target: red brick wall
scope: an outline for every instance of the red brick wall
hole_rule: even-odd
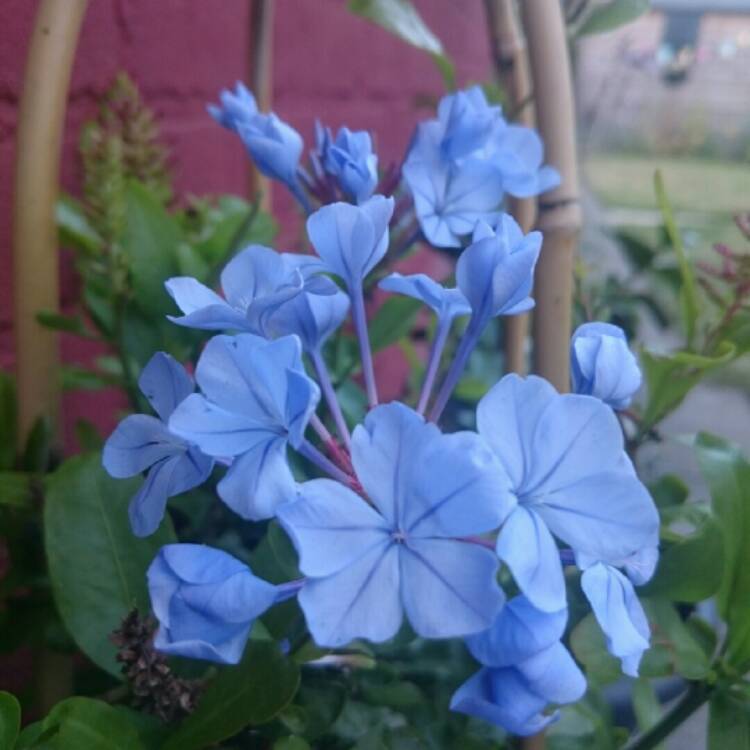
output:
[[[219,89],[246,75],[249,28],[249,0],[91,0],[78,50],[67,117],[62,172],[63,188],[75,192],[79,178],[75,149],[81,124],[95,112],[97,99],[119,69],[128,71],[140,86],[149,104],[157,111],[174,154],[178,189],[183,192],[244,192],[247,171],[237,141],[212,123],[205,111],[205,103],[214,100]],[[438,95],[443,87],[430,58],[346,11],[345,0],[278,0],[274,37],[274,109],[310,139],[316,115],[332,126],[343,124],[374,131],[382,162],[401,157],[415,121],[425,114],[415,108],[415,99],[424,94]],[[16,116],[28,41],[37,4],[36,0],[2,0],[0,7],[0,367],[13,366],[11,263],[11,206]],[[459,83],[485,79],[490,67],[481,0],[422,0],[417,6],[458,64]],[[101,412],[89,394],[68,394],[65,405],[68,424],[77,416]],[[65,308],[75,304],[76,287],[69,267],[63,270],[62,301]],[[63,340],[63,355],[68,362],[87,356],[79,341]],[[285,196],[277,194],[274,201],[280,219],[286,224],[295,220]]]

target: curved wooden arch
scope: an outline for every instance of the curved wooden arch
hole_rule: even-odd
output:
[[[18,401],[19,439],[24,440],[36,419],[42,414],[56,420],[59,408],[59,359],[57,334],[37,324],[36,313],[40,310],[57,311],[59,303],[59,267],[55,207],[58,196],[62,139],[71,73],[80,30],[89,0],[42,0],[39,5],[30,42],[20,105],[17,131],[13,218],[13,262],[14,324]]]

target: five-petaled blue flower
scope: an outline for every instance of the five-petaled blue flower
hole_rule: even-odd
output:
[[[423,637],[438,638],[468,635],[489,628],[504,599],[496,581],[497,559],[491,551],[461,538],[496,529],[514,505],[503,470],[479,436],[467,432],[445,435],[403,404],[393,403],[375,408],[353,434],[351,447],[353,467],[370,503],[340,483],[323,479],[303,483],[298,501],[280,506],[277,516],[292,539],[300,556],[300,569],[308,578],[298,597],[312,636],[320,646],[340,646],[358,637],[380,642],[393,637],[401,625],[404,609],[414,630]]]
[[[557,718],[557,713],[543,713],[548,705],[572,703],[582,697],[586,689],[585,678],[569,653],[560,641],[567,621],[567,610],[550,613],[538,611],[524,596],[517,596],[505,606],[490,629],[466,640],[472,655],[484,666],[455,692],[451,701],[451,710],[476,716],[501,727],[514,734],[525,736],[537,733]]]
[[[500,107],[489,105],[481,88],[475,87],[443,97],[438,108],[438,118],[418,125],[403,167],[403,176],[414,200],[416,214],[425,237],[436,247],[461,247],[461,237],[472,233],[480,220],[491,224],[497,218],[505,192],[520,198],[537,195],[557,186],[560,181],[558,173],[550,167],[543,165],[543,148],[541,140],[533,130],[521,126],[509,125],[502,116]]]
[[[220,274],[224,299],[192,277],[173,277],[165,283],[167,290],[183,313],[181,317],[170,316],[170,320],[182,326],[207,330],[229,330],[246,331],[268,338],[298,334],[306,351],[316,351],[345,318],[349,307],[348,299],[329,278],[323,275],[324,266],[318,257],[291,253],[279,253],[267,247],[251,245],[233,258]]]
[[[121,478],[134,476],[148,469],[144,483],[132,499],[129,508],[130,525],[137,536],[147,536],[156,531],[164,515],[168,498],[182,493],[203,483],[211,473],[214,462],[194,445],[176,435],[166,424],[174,411],[194,390],[193,381],[181,365],[166,353],[159,352],[152,357],[143,370],[139,379],[139,387],[157,413],[159,418],[142,414],[130,415],[121,422],[106,442],[103,453],[103,465],[111,476]]]
[[[504,525],[497,540],[497,553],[510,569],[520,589],[536,608],[552,613],[567,606],[561,559],[553,535],[569,545],[576,553],[615,565],[641,550],[658,545],[659,517],[650,495],[638,478],[624,450],[622,430],[613,412],[600,401],[591,397],[558,393],[547,381],[533,376],[525,379],[508,374],[481,399],[477,413],[478,429],[506,469],[518,504]]]
[[[272,517],[279,505],[295,497],[296,485],[286,458],[287,444],[297,448],[303,441],[305,428],[319,400],[319,388],[306,374],[302,363],[300,340],[295,336],[286,336],[270,342],[248,333],[235,336],[216,336],[208,342],[197,365],[195,377],[203,395],[194,394],[183,401],[170,418],[170,430],[200,446],[204,453],[217,457],[234,457],[233,463],[217,488],[223,501],[243,518],[258,520]]]
[[[154,643],[156,650],[169,654],[230,664],[239,662],[255,619],[283,596],[283,589],[257,578],[246,565],[223,551],[196,544],[171,544],[162,547],[148,569],[147,578],[152,607],[159,624]]]
[[[593,396],[603,401],[616,410],[627,408],[641,385],[642,377],[636,358],[629,349],[626,335],[622,329],[615,325],[599,322],[590,322],[578,327],[571,340],[571,368],[572,388],[574,392]]]

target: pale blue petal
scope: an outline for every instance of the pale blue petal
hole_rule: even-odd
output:
[[[229,411],[214,404],[200,394],[193,394],[180,404],[170,419],[170,430],[199,447],[207,455],[216,457],[237,456],[284,436],[275,425],[260,421],[238,411]]]
[[[200,485],[207,479],[213,467],[213,460],[203,454],[196,448],[190,448],[181,453],[159,461],[151,467],[142,486],[132,499],[129,506],[129,515],[131,526],[135,535],[140,537],[147,536],[156,531],[165,513],[167,499]]]
[[[538,733],[558,718],[555,714],[544,715],[542,712],[549,702],[535,693],[516,670],[511,668],[499,669],[483,668],[462,685],[453,695],[450,705],[451,710],[477,717],[502,728],[515,735],[526,736]]]
[[[374,547],[380,548],[390,537],[390,532],[383,518],[357,494],[334,480],[319,479],[306,482],[301,485],[299,499],[278,509],[278,519],[291,538],[299,555],[301,572],[308,576],[317,577],[330,575],[348,567]]]
[[[606,637],[608,649],[615,656],[621,659],[623,671],[630,676],[637,677],[640,659],[644,651],[649,648],[650,630],[646,616],[630,581],[617,570],[603,563],[599,563],[587,569],[581,577],[581,586]]]
[[[401,465],[414,462],[417,470],[409,475],[411,479],[400,507],[399,525],[411,537],[458,537],[480,534],[497,529],[516,505],[516,500],[510,489],[508,478],[501,464],[479,435],[469,432],[460,432],[447,435],[437,434],[429,440],[426,434],[416,452],[407,451],[397,457],[400,473],[407,475]]]
[[[303,372],[289,369],[285,372],[288,386],[286,403],[284,413],[284,422],[288,435],[289,442],[294,448],[298,448],[304,438],[304,433],[308,423],[318,404],[320,397],[320,391],[316,383]]]
[[[149,361],[142,371],[138,381],[139,388],[161,419],[166,422],[174,410],[194,389],[194,382],[183,366],[178,363],[173,357],[163,352],[157,352]]]
[[[305,615],[309,630],[318,646],[339,647],[359,638],[365,638],[374,642],[382,642],[391,639],[397,632],[404,616],[399,596],[399,559],[397,547],[384,535],[381,543],[371,548],[345,568],[327,578],[309,578],[298,596],[299,603]]]
[[[533,605],[543,611],[553,613],[567,607],[566,592],[562,566],[557,546],[543,520],[532,510],[520,504],[513,512],[504,525],[498,538],[497,553],[501,560],[508,565],[519,587]]]
[[[237,458],[217,487],[218,495],[232,510],[243,518],[256,521],[273,517],[280,506],[296,498],[296,485],[287,461],[286,441],[278,437],[270,437],[257,443]]]
[[[529,473],[535,456],[531,451],[530,440],[541,415],[557,394],[553,386],[544,379],[534,376],[523,378],[514,374],[504,376],[480,401],[477,410],[478,431],[491,447],[505,468],[516,491],[523,487],[526,478]]]
[[[520,595],[510,600],[502,610],[489,630],[467,638],[466,643],[474,658],[485,666],[496,667],[506,667],[518,664],[545,650],[562,638],[566,626],[568,614],[566,609],[549,613],[543,612],[533,606],[527,597]]]
[[[249,568],[225,552],[200,545],[188,544],[173,544],[162,548],[147,572],[153,609],[161,625],[155,641],[156,649],[167,653],[227,663],[235,663],[239,660],[254,620],[276,601],[277,593],[276,587],[254,576]]]
[[[571,339],[571,367],[572,385],[575,392],[593,396],[602,400],[615,409],[627,408],[634,394],[640,389],[642,377],[636,358],[629,349],[624,331],[618,327],[608,324],[596,322],[584,324],[578,328]]]
[[[450,539],[420,539],[408,538],[406,544],[399,547],[403,603],[412,628],[424,638],[445,638],[465,636],[487,629],[493,622],[504,601],[504,596],[496,582],[497,558],[491,551],[477,545]]]
[[[563,644],[557,641],[544,650],[536,654],[519,664],[515,667],[532,690],[548,702],[560,705],[574,702],[582,698],[586,691],[586,679],[572,657]]]
[[[399,273],[392,273],[379,283],[379,287],[384,290],[405,295],[419,300],[432,309],[441,320],[450,320],[456,317],[470,314],[471,310],[470,305],[460,290],[443,287],[425,274],[416,274],[405,276]]]
[[[349,296],[337,290],[334,294],[321,295],[304,292],[278,308],[268,321],[268,327],[274,336],[296,334],[300,339],[305,352],[317,352],[329,337],[339,328],[346,318],[350,307]]]
[[[208,342],[196,369],[196,380],[205,394],[212,402],[230,413],[247,417],[249,422],[267,424],[269,429],[281,432],[290,428],[287,422],[289,401],[298,405],[302,397],[308,398],[310,411],[317,402],[320,394],[313,381],[305,378],[301,357],[301,346],[297,336],[286,336],[270,342],[250,334],[242,334],[234,337],[216,336]],[[301,377],[289,378],[290,370]],[[298,407],[293,414],[300,413]]]
[[[165,287],[185,315],[181,317],[173,316],[168,316],[169,320],[181,326],[205,330],[241,329],[246,327],[246,321],[242,313],[231,306],[215,293],[191,277],[176,277],[165,281]]]
[[[261,173],[268,177],[282,181],[291,186],[296,184],[296,174],[304,144],[300,134],[292,127],[278,118],[273,112],[266,115],[257,114],[248,120],[237,123],[237,131],[251,157]]]
[[[376,195],[358,206],[340,202],[324,206],[309,217],[307,223],[308,235],[316,251],[325,263],[329,271],[341,277],[350,288],[356,286],[384,256],[388,245],[388,224],[393,213],[394,199]]]
[[[414,459],[417,452],[429,441],[441,434],[434,424],[427,422],[412,409],[398,402],[377,407],[368,413],[363,424],[358,426],[353,432],[351,446],[351,457],[357,477],[370,498],[384,517],[393,524],[401,517],[403,503],[411,499],[409,490],[412,474],[419,471]]]
[[[634,585],[639,586],[646,584],[653,576],[659,559],[659,551],[657,546],[650,546],[636,552],[624,560],[622,564],[628,577]]]
[[[153,416],[137,414],[126,417],[117,427],[107,440],[104,446],[102,464],[109,474],[116,478],[125,478],[137,475],[157,462],[171,456],[183,452],[186,446],[184,441],[172,434],[160,420]]]

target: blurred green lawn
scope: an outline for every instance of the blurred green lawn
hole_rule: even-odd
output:
[[[622,226],[629,226],[629,215],[636,226],[658,221],[653,185],[653,176],[656,169],[662,170],[669,197],[677,214],[678,223],[683,230],[693,230],[695,234],[690,243],[698,255],[706,257],[715,242],[724,242],[738,248],[742,246],[742,239],[732,220],[734,213],[750,210],[750,164],[725,162],[685,157],[667,158],[651,155],[638,156],[604,154],[588,156],[584,163],[584,174],[589,186],[607,209],[622,209]]]

